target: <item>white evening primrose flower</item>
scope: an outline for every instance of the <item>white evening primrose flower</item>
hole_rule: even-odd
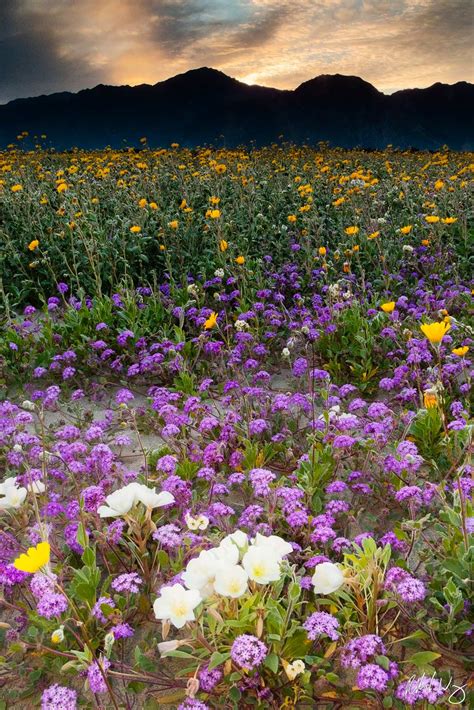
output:
[[[198,557],[190,560],[181,576],[186,588],[191,589],[198,590],[203,598],[211,596],[214,590],[213,584],[219,563],[215,556],[211,554],[213,551],[205,550],[200,553]]]
[[[251,546],[245,554],[242,561],[242,565],[251,580],[259,584],[266,584],[280,579],[280,563],[281,559],[267,546]]]
[[[214,589],[216,593],[226,597],[238,598],[245,594],[248,589],[247,585],[248,577],[247,572],[239,565],[230,565],[223,563],[219,568],[215,576],[214,585]]]
[[[32,401],[28,400],[24,400],[21,405],[22,408],[28,411],[35,411],[36,407],[34,403]]]
[[[292,663],[288,663],[284,665],[285,672],[287,676],[290,681],[294,680],[297,676],[305,672],[305,663],[301,660],[296,660]]]
[[[253,545],[256,547],[265,547],[278,558],[281,560],[283,557],[293,552],[293,546],[279,536],[273,535],[266,537],[257,532]]]
[[[57,644],[61,643],[64,639],[64,625],[61,625],[59,628],[52,632],[51,637],[51,642],[55,644]]]
[[[32,492],[38,494],[44,493],[43,492],[47,489],[42,481],[36,480],[38,481],[34,481],[30,484],[28,484],[27,488],[28,492]]]
[[[344,576],[342,571],[337,565],[330,562],[324,562],[315,566],[313,575],[311,580],[313,585],[315,594],[321,594],[323,595],[330,594],[340,588],[344,582]]]
[[[165,490],[157,494],[155,488],[152,489],[143,484],[136,483],[135,494],[135,503],[140,502],[146,507],[152,509],[164,506],[174,502],[174,496]]]
[[[202,599],[197,589],[187,590],[180,584],[175,584],[161,589],[160,596],[155,601],[153,605],[154,614],[157,619],[170,622],[178,629],[182,628],[187,622],[195,619],[194,609],[201,603]]]
[[[185,521],[187,526],[189,530],[206,530],[209,524],[209,519],[206,515],[201,515],[194,517],[187,513],[185,516]]]
[[[19,486],[16,477],[8,478],[0,485],[0,510],[6,510],[12,508],[17,509],[22,505],[26,498],[27,494],[27,489]]]
[[[105,497],[107,505],[99,506],[98,511],[101,518],[114,517],[118,517],[127,514],[133,506],[140,502],[148,508],[154,508],[163,506],[173,502],[174,498],[171,494],[165,491],[157,494],[156,491],[136,482],[133,482]]]
[[[286,346],[284,349],[283,347],[281,354],[284,359],[288,359],[290,356],[290,351]]]
[[[214,273],[215,276],[219,278],[223,278],[224,276],[224,269],[220,268],[218,268]]]
[[[231,544],[235,545],[241,550],[246,548],[248,544],[248,538],[247,534],[243,531],[238,529],[232,533],[223,538],[219,546],[227,546]]]

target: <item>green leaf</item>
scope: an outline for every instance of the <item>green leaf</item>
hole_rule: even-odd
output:
[[[225,661],[229,658],[229,654],[225,654],[218,652],[213,652],[210,658],[209,665],[209,670],[211,670],[225,663]]]
[[[418,668],[422,668],[441,657],[441,654],[435,652],[427,651],[422,651],[414,654],[406,661],[414,664]]]
[[[275,675],[278,671],[279,665],[279,659],[276,653],[271,653],[265,658],[264,662],[264,666],[265,666],[271,670]]]

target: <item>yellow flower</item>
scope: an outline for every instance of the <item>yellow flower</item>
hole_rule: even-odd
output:
[[[376,239],[380,234],[380,231],[377,231],[373,232],[366,237],[370,240]]]
[[[36,238],[35,240],[33,240],[29,243],[28,248],[30,251],[34,251],[39,246],[39,242]]]
[[[166,246],[164,244],[160,244],[159,247],[160,251],[164,251],[166,250]]]
[[[423,324],[419,327],[423,333],[432,344],[439,344],[442,340],[450,328],[450,323],[445,321],[440,322],[435,322],[428,324]]]
[[[158,206],[156,202],[150,202],[149,204],[149,208],[153,210],[157,210],[158,208]]]
[[[23,189],[22,185],[18,184],[11,186],[11,191],[15,193],[18,192],[22,191]]]
[[[326,255],[327,251],[326,247],[322,246],[318,248],[318,251],[319,255],[324,257]]]
[[[134,225],[130,227],[130,232],[136,234],[141,232],[141,227],[137,225]]]
[[[425,391],[423,397],[424,401],[424,405],[426,409],[433,408],[437,406],[438,402],[438,400],[436,396],[437,395],[432,392],[428,391]]]
[[[459,357],[464,357],[467,353],[469,350],[469,346],[462,346],[452,350],[453,354]]]
[[[173,220],[169,222],[168,223],[168,227],[175,230],[178,229],[179,224],[178,220]]]
[[[409,234],[412,230],[412,225],[408,225],[401,227],[399,230],[401,234],[405,235]]]
[[[382,303],[380,307],[386,313],[392,313],[395,307],[395,303],[396,302],[393,301],[389,302]]]
[[[245,257],[241,255],[239,255],[235,260],[238,265],[243,265],[245,262]]]
[[[219,243],[219,248],[221,252],[225,252],[228,248],[228,243],[226,240],[222,239]]]
[[[207,330],[212,329],[217,323],[217,314],[216,312],[212,312],[208,319],[206,320],[204,324],[204,328]]]
[[[211,196],[209,199],[210,203],[217,206],[220,202],[220,198],[215,196]]]
[[[142,208],[146,207],[147,205],[147,200],[145,198],[141,198],[138,203],[139,207]]]
[[[348,226],[350,227],[346,227],[345,230],[344,230],[347,235],[350,236],[356,235],[359,231],[359,227],[357,226]]]
[[[288,215],[287,220],[289,223],[295,223],[297,220],[297,216],[293,214],[289,214],[291,215]]]
[[[26,554],[22,554],[14,560],[13,564],[15,568],[21,571],[33,574],[48,563],[50,558],[50,546],[48,542],[42,541],[35,547],[30,547]]]
[[[227,168],[225,164],[218,164],[215,166],[215,170],[218,174],[222,174],[226,172]]]
[[[429,246],[430,244],[430,240],[427,239],[423,239],[421,243],[422,243],[423,246]]]
[[[425,217],[425,221],[430,224],[432,224],[436,223],[440,221],[440,217],[436,215],[426,215]]]
[[[434,187],[437,191],[442,189],[444,187],[444,183],[445,184],[443,180],[439,179],[434,183]]]
[[[454,223],[457,222],[458,217],[445,217],[447,218],[442,218],[441,221],[444,225],[445,224],[449,225]]]
[[[60,193],[64,192],[68,189],[68,185],[66,183],[62,182],[57,186],[57,192]]]
[[[211,219],[218,219],[221,215],[221,213],[219,209],[211,209],[206,212],[206,216],[210,218]]]

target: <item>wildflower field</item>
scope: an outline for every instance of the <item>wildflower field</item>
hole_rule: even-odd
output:
[[[0,655],[0,708],[237,710],[251,708],[390,708],[473,707],[473,394],[474,318],[473,155],[464,153],[368,152],[281,145],[249,150],[147,149],[145,139],[141,150],[57,153],[39,148],[0,151],[0,460]]]

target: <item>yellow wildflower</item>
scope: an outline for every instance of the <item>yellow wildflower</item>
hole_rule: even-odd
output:
[[[217,314],[216,312],[212,312],[208,319],[206,320],[204,324],[204,328],[207,330],[211,329],[216,326],[217,322]]]
[[[346,227],[344,231],[348,236],[352,236],[356,235],[359,231],[359,227],[357,226],[348,226],[350,227]]]
[[[380,307],[386,313],[391,313],[394,311],[395,307],[395,303],[396,302],[393,301],[389,302],[382,303]]]
[[[245,262],[245,257],[241,255],[239,255],[235,260],[238,265],[243,265]]]
[[[39,245],[39,240],[35,239],[36,240],[33,240],[29,243],[28,248],[30,251],[34,251]]]
[[[168,223],[168,227],[175,230],[178,229],[179,224],[178,220],[173,220],[169,222]]]
[[[453,354],[459,357],[464,357],[467,353],[469,350],[469,346],[460,346],[462,347],[454,348],[452,351]]]
[[[50,558],[50,546],[48,542],[42,541],[35,547],[30,547],[26,554],[22,554],[14,560],[13,564],[15,568],[21,571],[33,574],[48,563]]]
[[[450,328],[450,323],[445,321],[440,322],[435,322],[428,324],[423,324],[419,327],[423,333],[432,344],[439,344],[442,340]]]
[[[408,225],[401,227],[399,230],[401,234],[405,235],[409,234],[412,230],[412,225]]]
[[[221,252],[225,252],[228,248],[228,243],[226,240],[222,239],[219,243],[219,248]]]
[[[137,225],[134,225],[130,227],[130,232],[135,234],[140,233],[142,228],[141,227]]]

